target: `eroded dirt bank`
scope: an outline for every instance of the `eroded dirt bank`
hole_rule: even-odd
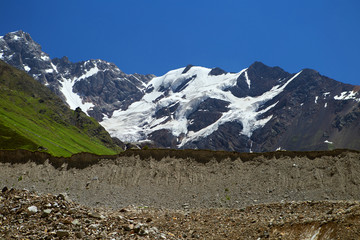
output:
[[[39,192],[56,194],[66,192],[73,200],[86,205],[119,208],[131,205],[180,209],[184,207],[189,208],[229,207],[239,208],[253,204],[287,201],[326,200],[360,200],[360,154],[355,152],[344,152],[336,156],[323,156],[312,159],[303,156],[297,157],[266,158],[260,155],[250,161],[234,160],[227,159],[219,161],[213,160],[203,163],[190,159],[178,159],[167,157],[160,160],[150,159],[141,159],[137,156],[124,156],[111,160],[104,160],[83,169],[67,168],[66,164],[57,169],[47,162],[38,165],[32,162],[21,164],[0,163],[0,186],[13,187],[19,189],[35,190]]]

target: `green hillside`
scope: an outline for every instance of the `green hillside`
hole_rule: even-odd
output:
[[[59,97],[54,94],[48,89],[22,71],[18,70],[0,60],[0,149],[25,149],[33,151],[38,150],[43,150],[55,156],[69,156],[75,153],[84,152],[88,152],[103,155],[116,154],[120,149],[113,142],[110,136],[101,125],[98,124],[94,119],[89,117],[79,109],[74,111],[69,109],[62,101]]]

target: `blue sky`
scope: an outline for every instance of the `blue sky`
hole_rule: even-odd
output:
[[[360,85],[360,0],[259,0],[255,1],[227,0],[154,0],[84,1],[80,0],[44,1],[22,1],[14,0],[2,2],[0,18],[0,35],[20,29],[30,34],[52,58],[66,56],[73,62],[97,58],[113,62],[124,72],[161,75],[170,70],[191,64],[207,67],[220,67],[227,71],[237,72],[256,61],[260,61],[270,66],[279,66],[292,74],[304,68],[312,68],[327,76],[342,82]]]

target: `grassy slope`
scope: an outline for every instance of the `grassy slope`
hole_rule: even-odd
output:
[[[40,147],[46,148],[46,151],[55,156],[69,156],[75,153],[82,152],[89,152],[101,155],[104,154],[115,154],[118,150],[112,142],[110,137],[104,129],[94,120],[88,117],[83,113],[79,111],[72,111],[63,104],[60,98],[55,95],[48,89],[30,77],[24,72],[18,70],[0,61],[0,149],[19,149],[36,150]]]

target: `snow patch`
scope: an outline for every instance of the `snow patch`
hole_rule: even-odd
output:
[[[324,143],[331,144],[333,144],[333,142],[326,140],[325,139]]]
[[[358,96],[357,98],[358,94],[359,93],[352,91],[347,91],[343,92],[339,95],[334,96],[334,99],[337,100],[354,100],[358,102],[360,102],[360,98]]]
[[[77,81],[90,77],[96,74],[101,70],[99,69],[98,68],[96,64],[95,67],[94,67],[89,70],[85,70],[85,74],[84,74],[75,80]]]
[[[248,76],[247,69],[244,74],[245,74],[246,83],[247,83],[249,89],[250,89],[251,83],[251,82]]]
[[[40,58],[45,61],[51,60],[50,59],[48,56],[44,55],[43,54]]]
[[[58,72],[57,68],[52,62],[50,63],[53,69],[57,72]]]
[[[317,104],[318,96],[316,96],[315,99],[315,104]]]
[[[30,67],[24,64],[23,65],[24,69],[27,73],[28,72],[32,69]]]
[[[86,113],[87,115],[87,111],[91,109],[94,105],[93,103],[85,102],[82,101],[81,97],[77,94],[73,92],[73,86],[75,83],[75,81],[73,81],[70,79],[62,78],[63,82],[62,81],[62,86],[61,91],[64,95],[66,99],[66,101],[70,107],[70,108],[74,110],[78,107],[80,107],[82,111]]]
[[[327,103],[325,103],[324,106],[324,108],[327,108]]]
[[[0,53],[0,59],[4,59],[3,54],[5,53],[1,52]]]
[[[330,92],[326,92],[324,93],[323,94],[323,98],[326,99],[326,97],[330,95]]]
[[[19,36],[15,35],[14,35],[13,39],[15,40],[19,40],[21,38]]]

